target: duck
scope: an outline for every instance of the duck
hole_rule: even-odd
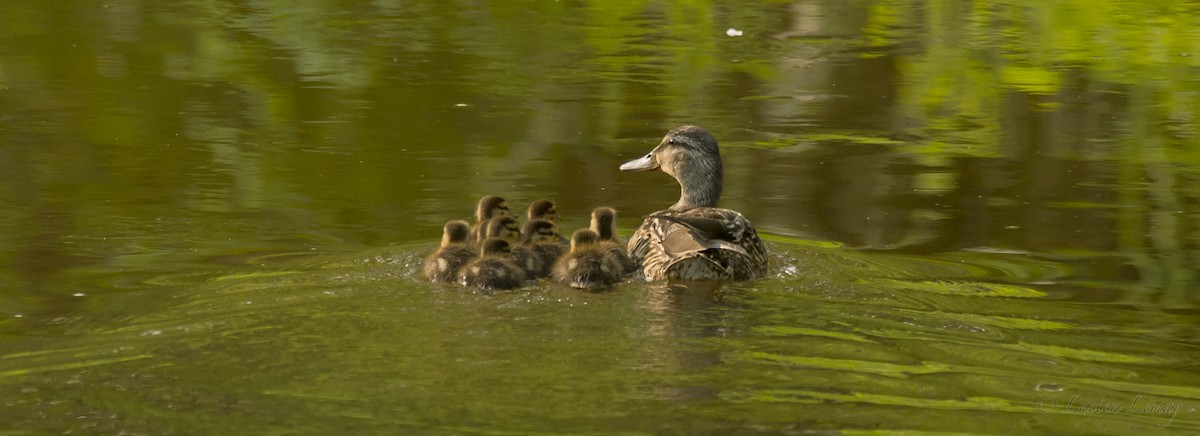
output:
[[[508,241],[498,238],[488,238],[480,243],[480,255],[462,267],[458,270],[459,283],[464,286],[487,291],[494,290],[505,290],[519,288],[525,281],[525,274],[522,268],[516,265],[512,259],[511,252],[511,247]]]
[[[708,131],[698,126],[684,125],[669,131],[657,146],[644,156],[624,163],[619,168],[623,171],[661,171],[676,179],[681,189],[679,200],[666,209],[649,214],[628,242],[629,257],[641,268],[641,276],[648,281],[661,280],[748,280],[765,277],[768,267],[768,253],[751,222],[737,211],[716,207],[723,188],[723,169],[717,141]]]
[[[550,276],[553,266],[560,257],[567,252],[568,246],[560,235],[556,225],[548,220],[540,219],[535,219],[527,222],[522,228],[522,241],[514,251],[514,256],[526,271],[528,279],[536,279]]]
[[[559,219],[554,201],[546,199],[539,199],[530,203],[527,210],[527,222],[539,219],[543,219],[557,226]],[[568,246],[568,240],[560,235],[556,238],[564,248]]]
[[[510,244],[510,251],[514,262],[524,270],[526,278],[532,280],[549,275],[545,272],[549,267],[530,245],[523,242],[525,239],[516,219],[510,216],[496,216],[489,220],[482,236],[486,238],[494,238],[504,240]]]
[[[592,290],[607,288],[623,279],[622,266],[601,247],[599,235],[590,229],[578,229],[571,235],[569,252],[558,260],[554,265],[552,276],[555,281],[574,288]]]
[[[558,219],[557,211],[553,201],[546,199],[538,199],[529,204],[526,218],[528,222],[537,219],[543,219],[557,225]]]
[[[505,199],[496,195],[486,195],[477,202],[475,214],[476,226],[472,228],[471,235],[471,240],[477,243],[487,238],[484,234],[487,225],[487,221],[496,216],[510,216],[511,212]]]
[[[453,283],[456,279],[457,271],[474,257],[475,253],[468,241],[471,226],[466,221],[458,220],[453,220],[446,223],[443,228],[443,235],[439,248],[426,257],[424,265],[424,274],[429,281],[436,282]]]
[[[594,209],[591,214],[590,229],[598,235],[598,242],[607,255],[614,258],[618,264],[622,265],[622,271],[626,274],[633,273],[636,269],[636,265],[627,255],[624,241],[617,236],[616,225],[616,210],[610,207],[601,206]]]

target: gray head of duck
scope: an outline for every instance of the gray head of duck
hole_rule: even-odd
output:
[[[595,244],[599,241],[599,237],[597,233],[589,229],[577,229],[572,235],[570,242],[570,251],[575,253],[578,249]]]
[[[643,157],[627,162],[619,167],[624,171],[642,171],[658,169],[675,178],[681,187],[681,197],[669,210],[685,210],[700,207],[715,207],[722,191],[723,183],[723,170],[717,142],[709,132],[699,126],[685,125],[671,130],[656,147]]]
[[[441,247],[446,247],[450,245],[457,244],[466,243],[470,233],[470,227],[467,222],[460,220],[447,221],[444,226]]]
[[[532,202],[530,204],[527,211],[527,220],[531,221],[537,219],[542,219],[554,223],[558,223],[558,217],[555,205],[552,201],[544,199],[540,199]]]
[[[510,212],[506,200],[499,196],[493,195],[488,195],[481,198],[478,203],[475,215],[477,222],[482,222],[490,218],[497,216],[509,216]]]
[[[480,257],[496,256],[501,257],[506,257],[511,255],[511,246],[509,242],[503,239],[497,238],[489,238],[484,240],[480,244]]]
[[[520,240],[521,236],[521,232],[516,219],[510,216],[498,216],[488,220],[485,231],[483,234],[485,238],[499,238],[514,243]]]
[[[592,211],[591,216],[590,230],[596,233],[600,239],[609,240],[613,239],[616,235],[615,227],[616,213],[615,209],[608,207],[597,207]]]
[[[526,222],[522,229],[522,240],[528,242],[536,243],[537,242],[554,242],[559,240],[560,234],[555,224],[545,219],[535,219]]]

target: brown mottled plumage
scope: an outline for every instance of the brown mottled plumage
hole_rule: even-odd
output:
[[[480,255],[460,269],[458,273],[459,283],[465,286],[485,290],[501,290],[518,288],[525,280],[524,271],[514,263],[511,257],[510,245],[507,241],[497,238],[489,238],[480,243]]]
[[[571,287],[583,289],[595,289],[608,287],[622,280],[623,276],[622,267],[599,243],[599,236],[593,231],[589,229],[580,229],[573,233],[570,244],[570,251],[555,263],[552,275],[554,280]]]
[[[468,243],[470,228],[467,222],[459,220],[448,221],[444,226],[443,234],[440,246],[425,259],[424,268],[425,277],[429,280],[435,282],[454,282],[457,278],[457,271],[474,257],[474,251]]]
[[[675,178],[682,188],[679,200],[669,208],[649,215],[629,241],[629,255],[641,268],[642,274],[647,280],[680,279],[746,280],[766,276],[768,258],[765,246],[748,220],[736,211],[716,207],[723,187],[723,170],[717,142],[710,133],[700,127],[686,125],[671,130],[649,154],[621,165],[620,169],[626,171],[660,170]]]

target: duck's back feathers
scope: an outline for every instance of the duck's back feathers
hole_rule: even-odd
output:
[[[765,276],[767,271],[767,250],[750,222],[741,214],[733,210],[709,207],[677,211],[661,211],[648,216],[629,242],[629,254],[635,263],[642,265],[642,272],[647,280],[670,279],[699,280],[707,279],[722,280],[745,280]]]
[[[579,229],[572,235],[570,251],[562,257],[555,263],[552,277],[557,281],[571,287],[583,289],[592,289],[605,288],[623,279],[622,265],[607,253],[596,233],[588,229]]]
[[[424,265],[424,274],[427,279],[434,282],[455,282],[458,269],[470,261],[474,256],[474,251],[468,244],[470,226],[464,221],[456,220],[445,223],[442,241],[439,248],[426,257]]]
[[[492,290],[513,289],[521,286],[525,279],[524,271],[514,263],[511,257],[511,248],[507,241],[496,238],[490,238],[483,241],[480,247],[481,253],[478,257],[465,265],[458,271],[459,282],[464,286],[477,288],[483,290]]]

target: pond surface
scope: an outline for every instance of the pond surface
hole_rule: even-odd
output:
[[[1027,434],[1151,434],[1200,432],[1200,12],[1193,3],[1100,1],[977,3],[897,1],[657,2],[259,2],[115,0],[101,3],[12,0],[0,3],[0,433],[200,434],[361,433],[459,434],[608,433],[651,434],[944,432]],[[513,292],[479,293],[420,280],[420,265],[448,219],[466,219],[482,194],[502,194],[518,209],[537,197],[557,200],[566,232],[585,225],[591,207],[615,206],[626,236],[645,215],[674,203],[679,188],[662,173],[620,173],[617,165],[647,152],[667,130],[683,123],[705,126],[720,140],[727,173],[722,203],[753,220],[772,252],[770,277],[752,282],[684,286],[628,281],[607,292],[585,293],[543,282]]]

